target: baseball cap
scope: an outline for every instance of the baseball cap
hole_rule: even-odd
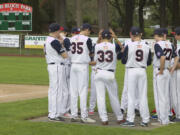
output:
[[[102,38],[111,38],[111,32],[108,30],[104,30],[102,33]]]
[[[68,29],[65,27],[62,26],[61,25],[60,30],[64,32],[68,32]]]
[[[180,27],[176,27],[178,28],[175,28],[175,35],[180,35]]]
[[[86,23],[82,25],[82,30],[89,29],[91,31],[92,28],[90,24]]]
[[[154,35],[164,35],[164,33],[165,33],[163,28],[158,28],[154,30]]]
[[[73,28],[72,27],[71,33],[79,34],[80,32],[80,28],[75,28],[77,27]]]
[[[141,33],[142,33],[140,28],[138,27],[133,27],[135,26],[131,27],[131,30],[130,31],[132,35],[137,35]]]
[[[168,35],[168,29],[167,28],[163,28],[164,34]]]
[[[55,32],[59,30],[60,30],[60,25],[57,23],[53,23],[49,25],[49,32]]]

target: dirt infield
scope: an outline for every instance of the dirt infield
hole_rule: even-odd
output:
[[[48,86],[34,85],[25,85],[9,84],[0,84],[0,103],[5,102],[17,101],[22,100],[32,99],[36,98],[40,98],[47,97],[48,93]]]

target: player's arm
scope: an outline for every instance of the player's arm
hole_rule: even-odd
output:
[[[154,48],[155,52],[155,56],[156,55],[159,60],[160,58],[160,70],[158,74],[156,75],[160,74],[164,74],[163,73],[165,62],[166,57],[165,56],[162,49],[159,44],[155,44]]]
[[[120,60],[122,57],[123,53],[120,51],[122,50],[119,45],[115,43],[115,50],[117,55],[117,59]]]
[[[61,43],[57,40],[55,40],[51,42],[51,46],[56,50],[58,54],[62,56],[63,58],[67,58],[68,56],[65,50],[62,46],[62,44],[59,44]]]
[[[89,62],[89,65],[94,66],[96,65],[97,56],[96,53],[96,45],[93,46],[94,54],[92,58],[91,56],[91,62]]]
[[[92,62],[94,55],[94,49],[92,41],[89,37],[86,43],[89,51],[89,55],[91,59]]]
[[[172,46],[173,52],[172,58],[173,57],[174,58],[174,62],[173,67],[172,66],[170,73],[171,71],[171,74],[175,71],[177,67],[179,62],[180,50],[178,50],[177,54],[178,52],[178,55],[176,54],[174,46]]]
[[[101,43],[102,38],[102,34],[103,30],[102,28],[99,32],[98,37],[97,43]]]
[[[151,65],[152,61],[152,54],[150,49],[149,48],[149,53],[148,57],[147,66]]]
[[[123,64],[126,64],[128,59],[128,46],[126,46],[122,55],[122,59],[121,60]]]
[[[122,44],[118,39],[115,33],[112,29],[110,29],[108,30],[112,33],[112,37],[113,37],[116,44],[120,46],[120,48],[123,48],[123,45]]]
[[[65,38],[63,42],[64,46],[66,50],[66,51],[70,51],[71,42],[70,41],[68,38]]]

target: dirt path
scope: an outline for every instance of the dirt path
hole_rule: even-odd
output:
[[[0,103],[5,102],[17,101],[22,100],[32,99],[36,98],[40,98],[47,97],[48,93],[48,86],[34,85],[25,85],[9,84],[0,84]]]

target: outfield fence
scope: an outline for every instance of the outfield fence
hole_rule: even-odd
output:
[[[0,55],[8,55],[31,56],[44,56],[43,48],[47,37],[46,35],[27,35],[19,34],[21,35],[15,34],[0,34]],[[152,39],[145,39],[149,44],[149,45],[153,52],[153,46],[155,42],[154,39],[150,38]],[[125,40],[131,39],[127,37],[120,37],[118,38],[122,44],[123,43],[125,42]],[[91,37],[92,40],[94,44],[95,44],[98,38],[96,37]],[[175,42],[174,38],[170,38],[169,40],[174,43]]]

